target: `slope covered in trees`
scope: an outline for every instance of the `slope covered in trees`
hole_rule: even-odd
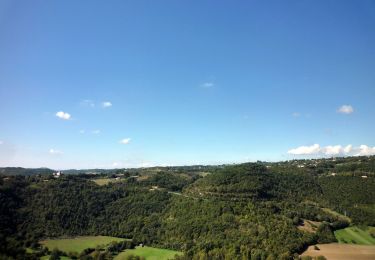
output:
[[[267,259],[282,258],[287,259],[300,252],[309,245],[319,242],[323,243],[335,241],[333,231],[349,224],[344,218],[325,209],[329,208],[352,218],[353,223],[373,225],[375,198],[375,179],[371,176],[372,168],[360,167],[362,175],[365,171],[369,178],[357,176],[358,167],[350,174],[346,170],[336,175],[331,174],[338,164],[354,163],[341,160],[334,161],[325,160],[317,161],[295,161],[271,164],[262,162],[209,168],[211,173],[202,178],[200,168],[185,172],[181,169],[171,167],[163,170],[146,169],[130,174],[119,173],[123,181],[101,186],[94,183],[91,175],[67,175],[56,179],[46,175],[20,176],[1,176],[0,181],[0,257],[8,257],[16,259],[25,259],[34,257],[24,251],[25,247],[37,247],[37,242],[44,238],[83,235],[102,235],[129,238],[136,244],[141,243],[152,246],[184,251],[185,255],[180,259]],[[314,232],[307,232],[298,228],[304,220],[310,220],[320,224]],[[372,157],[367,160],[355,164],[371,164]]]

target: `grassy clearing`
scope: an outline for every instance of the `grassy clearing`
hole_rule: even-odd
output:
[[[117,180],[114,178],[101,178],[99,179],[93,179],[94,182],[100,186],[106,185],[110,183],[120,182],[121,180],[122,179]]]
[[[53,250],[55,248],[67,253],[70,252],[74,252],[81,253],[84,249],[89,248],[95,248],[98,246],[107,246],[110,242],[114,241],[118,242],[126,239],[106,236],[83,236],[69,239],[53,239],[45,240],[40,242],[43,246],[47,247],[49,250]]]
[[[127,256],[131,255],[143,257],[147,260],[164,260],[173,259],[176,254],[181,255],[182,255],[182,252],[172,250],[155,248],[144,246],[146,247],[137,247],[134,249],[127,250],[121,253],[117,256],[116,255],[115,260],[125,260]]]
[[[349,244],[370,245],[375,245],[375,238],[370,235],[371,230],[375,229],[374,227],[369,227],[361,229],[361,228],[355,226],[342,229],[338,230],[334,232],[335,234],[336,239],[341,243]]]

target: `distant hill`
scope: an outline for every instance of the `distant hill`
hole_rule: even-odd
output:
[[[27,176],[39,174],[45,175],[47,174],[51,174],[55,171],[54,170],[47,168],[31,168],[13,167],[0,167],[0,174],[4,175],[13,176],[18,175]]]

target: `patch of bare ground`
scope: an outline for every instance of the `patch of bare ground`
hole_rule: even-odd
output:
[[[304,231],[311,233],[315,233],[316,232],[318,227],[320,226],[321,222],[314,221],[303,219],[302,218],[302,223],[297,227],[299,230]]]
[[[360,245],[348,244],[344,244],[333,243],[329,244],[321,244],[315,245],[320,249],[316,251],[315,246],[310,246],[301,256],[313,256],[311,257],[320,256],[325,256],[329,260],[375,260],[375,246]]]

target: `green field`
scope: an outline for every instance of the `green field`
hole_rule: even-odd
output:
[[[43,246],[47,247],[49,250],[53,250],[55,248],[67,253],[70,252],[74,252],[81,253],[84,249],[89,248],[95,248],[98,246],[107,246],[110,242],[114,241],[118,242],[126,239],[106,236],[83,236],[79,237],[67,239],[53,239],[45,240],[40,242]]]
[[[361,228],[355,226],[342,229],[338,230],[334,232],[336,238],[339,242],[340,243],[355,244],[364,245],[375,245],[375,238],[370,235],[370,232],[375,232],[375,227],[369,227],[361,229]]]
[[[94,182],[100,186],[106,185],[110,183],[120,182],[121,181],[125,179],[120,180],[122,179],[117,180],[114,178],[100,178],[98,179],[93,179]]]
[[[176,251],[165,249],[154,248],[145,246],[146,247],[137,247],[134,249],[130,249],[125,251],[121,253],[117,256],[116,255],[115,260],[125,260],[127,256],[131,255],[143,257],[147,260],[164,260],[173,259],[176,254],[181,255],[182,255],[182,253],[178,251]]]

